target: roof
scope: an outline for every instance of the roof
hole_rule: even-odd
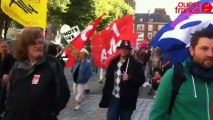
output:
[[[159,22],[168,23],[170,20],[170,16],[166,15],[167,16],[160,15],[162,14],[150,13],[152,14],[144,13],[136,13],[135,16],[135,20],[134,21],[135,23],[150,22]]]

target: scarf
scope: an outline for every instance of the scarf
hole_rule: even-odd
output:
[[[206,82],[211,81],[213,81],[213,67],[212,69],[208,69],[208,70],[203,68],[193,61],[191,57],[188,57],[186,61],[186,64],[189,69],[189,70],[192,75],[197,77]]]

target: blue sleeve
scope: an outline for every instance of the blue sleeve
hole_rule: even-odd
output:
[[[85,79],[89,80],[92,76],[93,71],[92,70],[92,65],[90,61],[88,61],[87,70],[86,74],[87,72],[87,78]]]

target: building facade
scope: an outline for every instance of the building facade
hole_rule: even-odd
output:
[[[144,37],[142,38],[147,38],[151,40],[162,27],[166,24],[171,21],[170,16],[167,15],[165,9],[161,8],[156,8],[154,12],[155,13],[136,13],[135,16],[134,25],[135,23],[134,27],[134,31],[139,34],[141,34],[139,35]]]

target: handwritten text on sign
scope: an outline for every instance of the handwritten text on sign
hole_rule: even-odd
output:
[[[73,26],[75,27],[69,28],[71,27],[67,25],[63,25],[60,31],[63,35],[65,39],[65,41],[66,39],[68,43],[69,43],[80,34],[80,30],[79,30],[78,26]]]

